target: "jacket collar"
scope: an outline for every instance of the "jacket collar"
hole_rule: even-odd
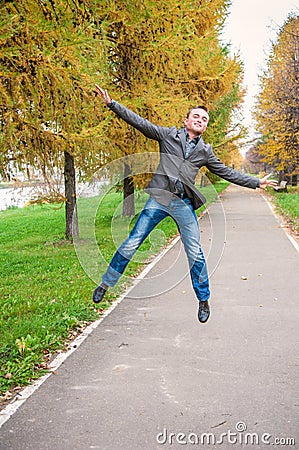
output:
[[[186,147],[186,134],[187,132],[185,128],[182,128],[178,130],[178,135],[180,139],[182,146],[183,156],[185,155]],[[199,136],[199,139],[197,144],[190,156],[191,156],[193,152],[202,150],[204,147],[204,142],[202,136]]]
[[[183,152],[183,156],[185,155],[186,145],[186,135],[184,130],[186,129],[184,128],[180,128],[182,129],[178,130],[178,134],[181,142]]]

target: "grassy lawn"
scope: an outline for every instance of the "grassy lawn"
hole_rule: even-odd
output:
[[[65,222],[64,217],[64,208],[60,208],[55,205],[35,205],[20,209],[11,209],[0,212],[0,270],[1,282],[0,305],[1,309],[0,324],[0,395],[7,400],[22,386],[27,384],[47,370],[47,361],[56,351],[65,349],[67,340],[77,334],[89,323],[97,319],[127,284],[127,280],[108,292],[106,300],[96,307],[91,303],[91,296],[95,284],[85,272],[79,261],[73,244],[64,239]],[[115,211],[122,198],[122,193],[111,192],[106,196],[97,212],[95,220],[95,229],[97,244],[106,259],[96,267],[99,275],[104,271],[115,250],[115,246],[111,232],[111,224],[115,217]],[[130,263],[125,273],[126,277],[132,277],[139,271],[143,264],[153,253],[157,253],[177,232],[176,226],[172,220],[167,217],[159,226],[162,238],[157,239],[154,245],[147,239],[140,249],[142,257],[137,261]],[[79,215],[88,215],[90,210],[95,208],[98,198],[79,199]],[[211,188],[202,188],[209,202],[215,200],[215,194]],[[143,194],[137,194],[138,213],[145,200]],[[217,192],[222,191],[229,183],[220,182],[215,185]],[[129,224],[130,229],[137,217]]]
[[[293,230],[298,234],[299,232],[299,186],[295,187],[290,186],[287,193],[283,192],[276,192],[271,189],[271,198],[279,214],[283,215],[287,220]]]

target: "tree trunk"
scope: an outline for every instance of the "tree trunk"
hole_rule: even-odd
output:
[[[280,182],[285,180],[285,171],[281,170],[280,169],[278,176],[278,183],[282,183]]]
[[[64,154],[65,158],[64,171],[65,189],[66,205],[65,203],[66,220],[66,238],[71,239],[78,236],[78,219],[77,215],[76,192],[75,169],[73,156],[65,150]]]
[[[125,216],[134,216],[135,214],[134,193],[134,183],[133,179],[130,175],[131,173],[131,169],[129,165],[125,163],[124,170],[124,192],[123,211],[122,215]]]

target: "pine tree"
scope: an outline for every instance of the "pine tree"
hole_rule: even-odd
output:
[[[133,2],[129,0],[75,0],[27,1],[18,0],[4,3],[1,9],[0,97],[1,105],[0,117],[1,132],[0,166],[5,167],[9,159],[14,159],[21,169],[31,165],[45,171],[58,168],[64,171],[66,190],[66,235],[71,236],[72,213],[76,218],[75,166],[87,175],[103,165],[120,157],[129,157],[124,164],[125,176],[125,198],[133,200],[134,186],[141,187],[148,181],[148,175],[131,177],[130,154],[157,151],[157,145],[103,110],[102,105],[96,104],[93,91],[94,82],[104,85],[116,98],[141,115],[155,123],[180,126],[188,109],[199,104],[206,104],[211,111],[210,127],[206,137],[216,148],[221,145],[221,154],[225,156],[225,144],[230,127],[232,109],[238,105],[242,94],[239,87],[240,65],[237,59],[229,57],[227,49],[219,43],[219,32],[226,17],[229,0],[203,0],[199,1],[171,0]],[[124,214],[133,215],[133,205],[124,201]],[[152,168],[156,161],[150,161]]]
[[[181,125],[187,111],[198,104],[205,104],[212,110],[210,130],[206,138],[217,144],[224,144],[230,126],[232,109],[240,103],[241,93],[239,86],[241,68],[237,59],[229,57],[227,48],[220,44],[219,33],[227,14],[228,0],[207,1],[163,0],[159,3],[148,0],[141,2],[103,0],[101,6],[102,27],[110,71],[110,83],[107,87],[112,95],[145,118],[162,125]],[[157,150],[156,145],[122,122],[118,122],[110,132],[111,147],[113,158],[126,156],[140,152]],[[132,201],[134,185],[128,176],[131,168],[126,164],[126,173],[125,196],[129,194]],[[148,181],[147,177],[139,178],[134,177],[134,183],[140,186]],[[123,213],[132,215],[134,212],[132,203]]]
[[[58,168],[64,169],[66,192],[66,235],[71,238],[73,220],[76,216],[75,164],[83,167],[86,172],[106,158],[104,152],[98,156],[99,137],[105,144],[105,120],[101,111],[94,108],[94,97],[93,89],[96,72],[104,66],[100,29],[93,11],[94,2],[72,0],[67,2],[63,0],[40,1],[36,0],[17,0],[2,4],[0,16],[1,43],[0,58],[0,105],[1,146],[0,157],[3,166],[9,159],[13,159],[21,170],[29,165],[40,169],[44,172]],[[77,233],[76,220],[74,232]]]

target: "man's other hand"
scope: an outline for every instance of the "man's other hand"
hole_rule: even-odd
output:
[[[260,188],[265,189],[266,189],[267,186],[273,187],[277,186],[278,182],[275,180],[271,180],[267,179],[273,174],[270,174],[260,179]]]
[[[112,100],[107,90],[102,89],[101,87],[96,84],[95,86],[97,94],[101,97],[101,99],[106,105],[110,104]]]

